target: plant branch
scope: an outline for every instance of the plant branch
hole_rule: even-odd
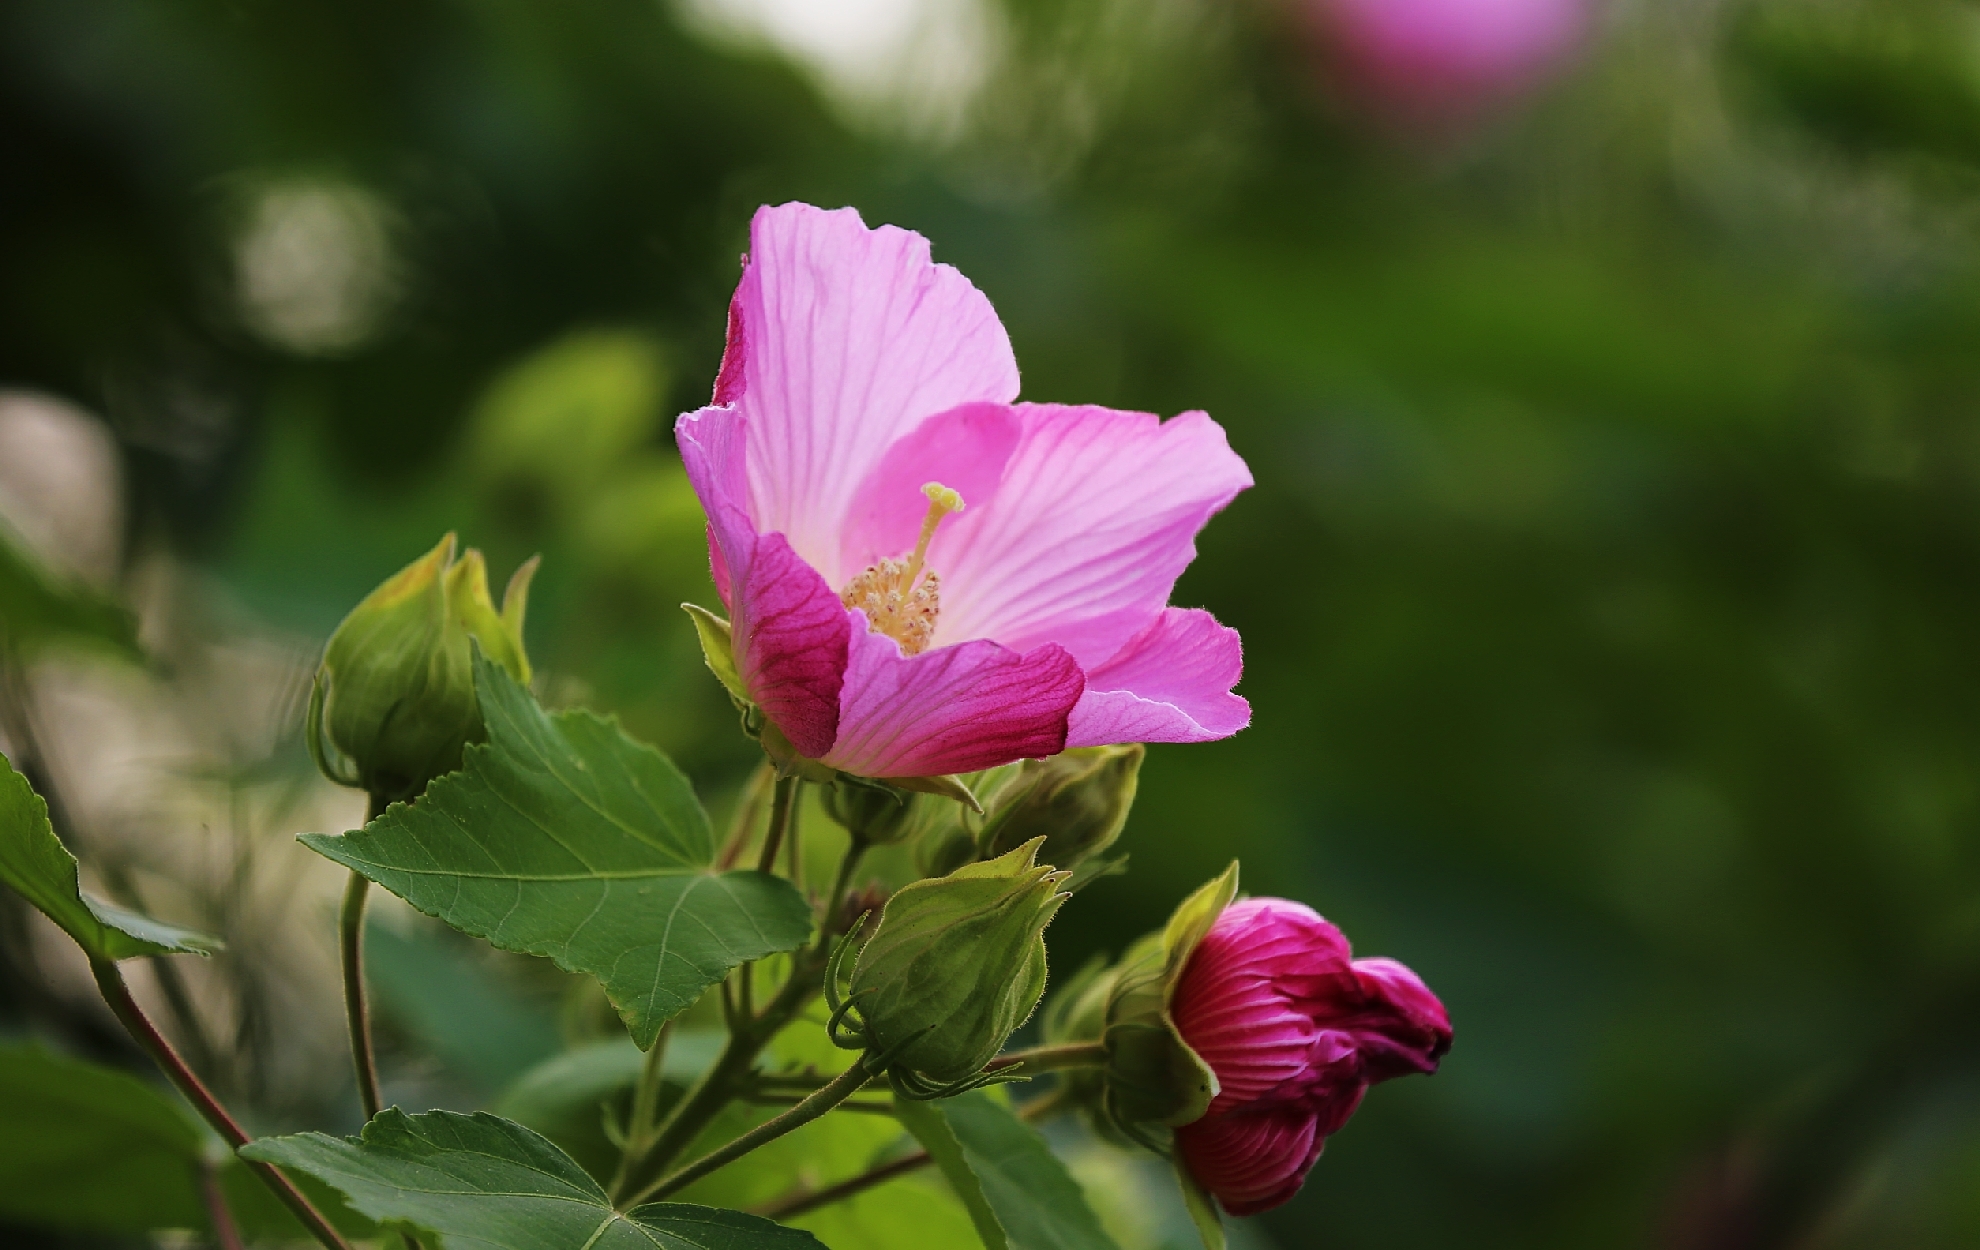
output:
[[[775,774],[773,765],[766,759],[760,762],[751,774],[738,800],[724,844],[715,866],[721,872],[734,867],[741,857],[762,807],[764,793]]]
[[[92,959],[91,969],[107,1004],[136,1042],[147,1052],[206,1121],[236,1151],[253,1139],[205,1086],[138,1006],[115,963]],[[248,1165],[327,1250],[352,1250],[343,1237],[278,1168],[262,1162],[248,1161]]]
[[[870,1077],[862,1062],[856,1062],[837,1078],[796,1105],[641,1191],[625,1204],[628,1208],[665,1197],[769,1142],[817,1119],[864,1087]]]
[[[346,1014],[358,1095],[367,1121],[375,1117],[382,1108],[368,1003],[363,954],[364,919],[370,881],[353,870],[343,896],[339,914],[339,940]],[[368,796],[366,825],[376,818],[386,805],[377,794]]]
[[[1095,1041],[1041,1046],[1001,1054],[985,1065],[985,1071],[992,1072],[1004,1071],[1022,1065],[1031,1073],[1079,1067],[1099,1066],[1106,1062],[1105,1043]]]

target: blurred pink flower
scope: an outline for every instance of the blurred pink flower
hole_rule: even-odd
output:
[[[1401,1075],[1434,1072],[1453,1038],[1445,1008],[1412,971],[1391,959],[1351,960],[1349,944],[1337,928],[1301,904],[1274,898],[1240,900],[1224,911],[1191,957],[1176,988],[1173,1010],[1179,1032],[1216,1074],[1221,1089],[1203,1117],[1176,1130],[1176,1144],[1188,1171],[1236,1217],[1282,1205],[1297,1192],[1329,1137],[1348,1121],[1369,1085]]]
[[[1587,0],[1298,0],[1306,18],[1329,47],[1344,89],[1362,103],[1403,124],[1435,127],[1463,121],[1534,89],[1557,71],[1580,43],[1588,20]]]
[[[709,519],[712,574],[731,613],[737,670],[751,698],[802,754],[856,775],[910,777],[969,771],[1085,745],[1226,738],[1249,722],[1249,705],[1231,691],[1242,670],[1239,637],[1205,612],[1166,604],[1205,522],[1252,482],[1247,468],[1204,412],[1169,419],[1090,406],[1014,404],[1019,378],[1008,337],[986,298],[952,267],[932,263],[925,238],[890,226],[869,231],[856,212],[790,204],[758,210],[711,406],[681,417],[675,430],[686,466]]]

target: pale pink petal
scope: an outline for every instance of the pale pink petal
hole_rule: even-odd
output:
[[[939,645],[987,637],[1019,651],[1057,641],[1088,669],[1105,661],[1158,616],[1179,574],[1195,555],[1194,538],[1206,521],[1253,481],[1243,461],[1230,450],[1222,428],[1200,411],[1163,421],[1152,415],[1090,407],[1024,404],[1014,408],[1020,431],[994,492],[987,499],[964,495],[968,510],[944,522],[930,550],[928,566],[942,576],[942,609],[934,641]],[[919,488],[919,466],[889,457],[890,480],[869,482],[862,490],[891,498]]]
[[[783,534],[757,534],[739,504],[747,429],[740,413],[712,407],[682,417],[675,428],[684,464],[709,519],[712,572],[730,610],[737,671],[753,700],[802,753],[817,757],[829,749],[835,739],[851,629],[837,595],[818,573],[798,557]]]
[[[852,634],[837,741],[822,762],[855,774],[874,777],[923,776],[972,771],[1020,759],[1049,756],[1063,749],[1067,714],[1078,700],[1083,681],[1077,665],[1063,649],[1050,645],[1022,654],[983,640],[904,657],[892,638],[869,632],[863,613],[846,611]]]
[[[1068,747],[1137,742],[1199,742],[1225,738],[1248,726],[1251,716],[1249,702],[1231,691],[1243,672],[1240,636],[1202,609],[1166,608],[1155,621],[1106,662],[1088,671],[1086,692],[1070,718]]]
[[[893,445],[858,490],[842,542],[841,567],[858,571],[885,557],[899,557],[913,550],[930,504],[921,486],[933,480],[956,490],[965,502],[964,512],[943,521],[944,529],[962,524],[965,519],[989,506],[1023,430],[1016,410],[1005,404],[977,403],[931,417]]]
[[[730,348],[718,381],[718,400],[735,403],[750,425],[749,512],[758,533],[785,533],[799,553],[838,587],[860,570],[839,567],[840,536],[859,486],[893,442],[931,415],[971,401],[1009,401],[1018,393],[1018,373],[1007,335],[987,299],[954,268],[932,263],[925,238],[888,225],[869,231],[852,208],[828,212],[800,203],[760,209],[752,223],[750,255],[732,307]]]

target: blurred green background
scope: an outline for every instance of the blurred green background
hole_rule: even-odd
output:
[[[1250,888],[1312,903],[1368,953],[1407,961],[1449,1004],[1457,1043],[1439,1076],[1376,1088],[1293,1204],[1254,1222],[1279,1247],[1962,1247],[1980,1240],[1980,6],[1950,0],[1614,2],[1555,76],[1458,124],[1399,127],[1342,95],[1288,0],[727,0],[181,0],[14,0],[0,8],[0,356],[0,512],[46,560],[138,607],[149,664],[117,675],[59,655],[23,668],[75,843],[161,913],[218,925],[277,972],[223,959],[193,987],[229,1024],[205,1045],[264,1124],[355,1123],[325,956],[331,903],[293,883],[318,870],[290,835],[358,817],[313,781],[293,721],[314,648],[363,592],[453,528],[488,551],[496,577],[541,550],[529,639],[550,699],[607,708],[683,762],[719,812],[754,762],[676,604],[715,601],[669,424],[708,393],[752,209],[797,198],[917,229],[990,296],[1012,333],[1028,398],[1214,414],[1259,483],[1210,526],[1177,593],[1243,632],[1254,727],[1226,743],[1152,750],[1125,843],[1134,871],[1083,893],[1051,930],[1056,968],[1123,946],[1236,854]],[[377,944],[388,1058],[408,1103],[476,1107],[582,1027],[558,977],[399,917]],[[9,912],[0,1028],[142,1071],[25,921]]]

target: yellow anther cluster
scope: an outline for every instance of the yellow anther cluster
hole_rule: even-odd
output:
[[[931,572],[910,585],[911,573],[907,560],[883,559],[862,572],[841,592],[842,603],[865,612],[871,630],[896,639],[904,654],[915,655],[928,648],[939,613],[939,576]]]
[[[871,632],[883,634],[897,641],[906,656],[924,652],[932,639],[939,614],[939,575],[923,569],[927,549],[941,520],[950,513],[963,511],[964,502],[957,491],[932,481],[921,489],[931,503],[912,554],[905,559],[882,559],[861,572],[841,591],[842,602],[849,608],[858,608],[866,615]]]

